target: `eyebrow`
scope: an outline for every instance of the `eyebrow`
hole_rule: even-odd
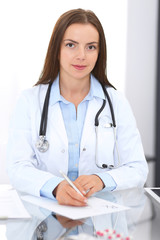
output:
[[[74,43],[79,44],[78,42],[71,39],[66,39],[63,41],[69,41]],[[94,44],[100,44],[98,42],[95,41],[87,43],[87,45]]]

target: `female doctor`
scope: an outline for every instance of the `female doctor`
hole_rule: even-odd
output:
[[[58,20],[54,28],[50,41],[42,73],[39,80],[34,87],[23,92],[18,101],[11,120],[8,147],[8,173],[11,183],[17,190],[38,196],[43,196],[48,198],[57,199],[60,204],[79,206],[85,206],[87,203],[87,198],[98,191],[110,191],[124,189],[134,187],[142,187],[146,181],[148,170],[139,133],[137,129],[135,120],[127,100],[109,82],[106,75],[106,45],[104,33],[101,23],[93,12],[80,9],[74,9],[63,14]],[[76,192],[61,175],[60,170],[65,173],[80,191],[82,195]]]

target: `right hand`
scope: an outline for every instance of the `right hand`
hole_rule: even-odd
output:
[[[70,186],[66,180],[63,180],[62,182],[58,184],[58,186],[54,189],[53,194],[56,198],[59,204],[62,205],[82,206],[86,206],[87,204],[87,198],[85,196],[85,192],[83,188],[77,183],[75,184],[75,181],[74,184],[76,185],[76,186],[84,196],[82,196],[78,193]]]

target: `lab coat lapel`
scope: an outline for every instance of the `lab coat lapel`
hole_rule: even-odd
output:
[[[66,145],[68,144],[68,140],[66,131],[63,119],[62,113],[60,108],[59,103],[57,103],[52,106],[50,106],[51,110],[52,111],[49,111],[51,115],[49,118],[51,122],[49,123],[51,124],[47,124],[54,130],[50,131],[53,132],[58,135],[65,144]]]
[[[85,120],[82,136],[81,143],[81,151],[85,145],[86,142],[91,140],[90,139],[94,136],[92,135],[95,134],[95,117],[98,111],[101,106],[101,103],[95,99],[94,99],[90,101],[89,100],[88,108]]]
[[[66,132],[64,123],[63,118],[59,104],[59,102],[53,104],[51,98],[50,100],[48,114],[47,132],[47,134],[57,134],[60,138],[63,143],[67,146],[68,142],[67,134]],[[48,88],[48,85],[42,85],[41,88],[41,94],[40,98],[41,104],[41,110],[42,112],[44,102],[45,100],[46,93]]]

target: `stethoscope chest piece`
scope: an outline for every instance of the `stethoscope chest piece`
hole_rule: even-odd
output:
[[[45,138],[46,137],[42,135],[38,137],[40,138],[39,139],[36,144],[36,148],[41,152],[46,152],[47,151],[49,147],[49,143],[48,142]]]

